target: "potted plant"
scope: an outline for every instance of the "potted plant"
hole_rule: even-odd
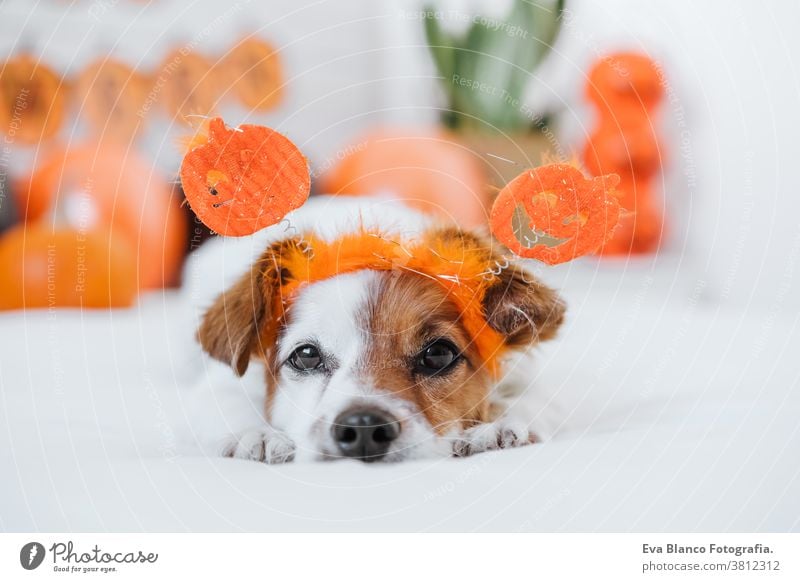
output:
[[[524,92],[533,78],[533,73],[549,52],[558,33],[565,0],[514,0],[508,13],[501,18],[482,15],[461,15],[456,17],[469,23],[467,29],[457,32],[449,31],[443,22],[449,15],[430,6],[424,12],[425,31],[431,54],[442,79],[442,85],[447,98],[447,106],[442,116],[443,124],[458,134],[462,141],[484,159],[489,171],[490,180],[496,187],[501,187],[526,167],[539,164],[543,153],[553,148],[548,116],[533,112],[524,102]]]

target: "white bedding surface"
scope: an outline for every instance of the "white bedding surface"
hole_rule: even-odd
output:
[[[676,292],[651,292],[659,286],[646,278],[620,289],[613,285],[574,285],[566,294],[572,308],[561,338],[542,349],[538,368],[530,373],[537,390],[542,390],[558,420],[555,437],[545,444],[469,458],[368,466],[351,461],[273,466],[207,456],[197,442],[257,418],[261,395],[250,387],[219,392],[197,384],[192,377],[204,374],[203,365],[187,344],[192,322],[178,296],[148,296],[136,310],[105,312],[31,312],[0,315],[0,530],[140,531],[231,530],[282,531],[462,531],[485,530],[516,531],[783,531],[800,529],[800,336],[796,317],[769,311],[726,312]]]

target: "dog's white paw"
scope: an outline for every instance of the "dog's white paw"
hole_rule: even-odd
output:
[[[456,439],[453,445],[453,455],[459,457],[463,457],[486,451],[497,450],[524,446],[538,442],[538,438],[528,427],[524,422],[499,421],[481,424],[466,430]]]
[[[294,442],[284,433],[267,426],[248,431],[237,436],[233,436],[222,446],[222,455],[228,457],[251,460],[273,464],[287,463],[294,459],[296,447]]]

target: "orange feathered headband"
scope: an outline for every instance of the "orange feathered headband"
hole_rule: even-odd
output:
[[[281,250],[276,268],[289,275],[281,282],[281,292],[276,299],[279,314],[288,308],[303,286],[342,274],[363,270],[391,271],[397,269],[430,279],[440,285],[460,311],[461,323],[473,342],[487,369],[495,376],[499,371],[498,358],[504,350],[504,337],[488,325],[483,309],[483,302],[487,289],[498,280],[492,269],[494,263],[490,250],[466,244],[463,238],[455,232],[438,232],[406,245],[374,231],[363,231],[343,236],[329,243],[312,236]]]

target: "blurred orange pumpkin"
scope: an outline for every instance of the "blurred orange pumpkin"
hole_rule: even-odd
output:
[[[636,186],[650,180],[653,175],[661,170],[664,163],[664,153],[652,128],[649,124],[641,126],[632,126],[624,130],[612,124],[599,126],[586,143],[583,153],[583,161],[590,174],[596,176],[617,172],[623,179],[619,189],[620,201],[623,207],[629,210],[635,210]]]
[[[608,55],[598,60],[590,72],[586,92],[588,98],[606,115],[610,115],[616,118],[620,124],[627,124],[628,120],[636,124],[642,116],[647,117],[654,107],[661,99],[664,93],[662,75],[658,66],[653,60],[643,54],[628,52],[622,52]]]
[[[131,243],[131,254],[126,260],[138,263],[138,279],[140,288],[158,288],[175,282],[185,250],[186,221],[168,183],[148,164],[133,153],[104,142],[102,146],[89,144],[56,152],[44,161],[29,178],[20,181],[15,189],[19,213],[29,222],[40,220],[55,211],[66,225],[79,230],[109,230],[114,238],[125,236]]]
[[[62,125],[65,107],[63,82],[53,71],[31,55],[18,55],[5,62],[0,68],[0,131],[6,131],[8,143],[12,143],[17,140],[25,144],[35,144],[55,134]]]
[[[658,141],[653,128],[649,125],[640,126],[623,129],[612,125],[602,125],[591,136],[585,147],[583,158],[588,170],[596,175],[611,172],[634,173],[648,178],[662,169],[664,153]]]
[[[109,138],[128,142],[141,128],[143,124],[140,112],[146,101],[148,89],[148,81],[139,73],[123,62],[110,59],[102,59],[94,62],[84,69],[78,78],[73,97],[93,132],[102,138]]]
[[[132,305],[138,292],[135,264],[129,260],[133,250],[122,237],[112,239],[102,231],[82,232],[63,228],[53,230],[46,222],[33,225],[19,225],[3,234],[0,241],[0,310],[28,308],[83,307],[90,308],[123,307]]]
[[[367,195],[383,194],[424,211],[447,217],[464,227],[486,226],[489,198],[486,187],[486,178],[479,158],[447,134],[439,130],[421,131],[395,130],[387,128],[373,132],[358,139],[347,149],[348,153],[320,179],[320,188],[323,193],[336,194]]]
[[[243,104],[250,109],[258,111],[266,111],[279,105],[283,97],[283,74],[280,56],[277,50],[268,43],[256,37],[250,37],[244,39],[229,51],[221,62],[222,68],[220,79],[226,78]]]
[[[629,211],[622,214],[611,239],[606,242],[597,253],[606,256],[651,253],[657,249],[665,233],[664,228],[663,213],[652,202],[647,186],[642,185],[638,187],[635,198],[635,204]]]
[[[224,84],[217,78],[216,71],[210,61],[200,54],[192,52],[185,53],[181,50],[177,50],[166,56],[159,70],[163,72],[161,78],[165,78],[166,82],[161,90],[161,98],[168,114],[180,122],[188,122],[187,116],[194,115],[206,116],[212,113],[216,106]]]

